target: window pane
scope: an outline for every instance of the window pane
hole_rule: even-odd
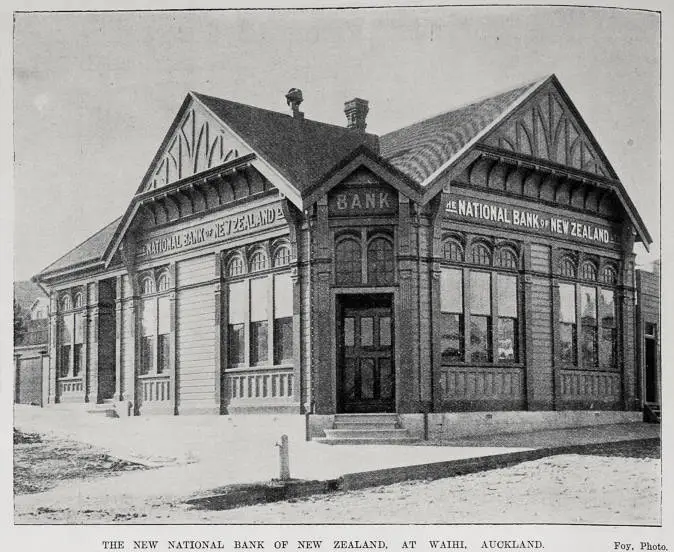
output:
[[[159,297],[158,300],[158,334],[168,334],[170,331],[170,297]]]
[[[244,364],[245,360],[245,347],[244,324],[230,324],[228,328],[228,365],[233,366]]]
[[[599,353],[599,359],[600,367],[604,369],[610,369],[615,367],[616,328],[602,327],[600,330]]]
[[[289,273],[284,274],[279,274],[274,276],[275,283],[274,288],[274,318],[284,318],[293,315],[293,286],[291,277]]]
[[[79,313],[74,315],[75,335],[75,343],[84,343],[84,332],[83,317],[81,313]]]
[[[517,344],[517,328],[516,319],[512,318],[499,318],[497,330],[498,336],[498,358],[499,362],[517,362],[518,358]]]
[[[560,307],[559,312],[559,318],[560,322],[575,324],[576,323],[575,286],[570,284],[559,284]]]
[[[583,324],[596,324],[597,315],[597,311],[596,288],[583,286],[581,288],[581,315]]]
[[[80,371],[84,365],[84,361],[83,354],[84,353],[82,344],[77,344],[74,346],[73,369],[73,375],[77,377],[80,373]]]
[[[243,323],[245,319],[245,313],[247,309],[247,282],[240,282],[233,284],[229,284],[228,302],[229,318],[229,324],[236,324]]]
[[[68,344],[72,341],[73,331],[73,319],[71,315],[64,317],[60,325],[60,344]]]
[[[258,322],[251,322],[250,329],[250,359],[251,365],[256,365],[266,363],[268,359],[268,327],[266,321],[262,321]]]
[[[471,314],[476,315],[485,315],[487,316],[491,314],[491,297],[490,274],[483,272],[470,272],[470,280]]]
[[[148,374],[154,370],[154,338],[150,336],[146,336],[142,338],[141,348],[142,346],[142,352],[141,350],[142,357],[141,374]]]
[[[351,317],[346,317],[348,318],[344,318],[344,345],[348,347],[353,347],[355,343],[355,319]]]
[[[560,323],[560,360],[566,364],[576,364],[576,329],[575,324],[569,323]]]
[[[384,347],[391,345],[391,317],[379,317],[379,346]]]
[[[584,324],[582,328],[581,347],[582,363],[584,368],[591,368],[597,366],[597,327]]]
[[[274,364],[281,364],[293,361],[293,321],[292,317],[287,317],[274,320]]]
[[[606,328],[611,328],[615,327],[615,313],[614,292],[611,290],[607,290],[601,289],[599,299],[599,313],[601,325]]]
[[[346,239],[341,241],[336,245],[335,254],[335,266],[336,284],[341,285],[360,284],[362,280],[361,249],[360,244],[354,239]]]
[[[443,361],[463,361],[463,314],[457,314],[443,313],[441,316],[441,353]]]
[[[489,333],[489,318],[485,316],[471,316],[470,331],[470,359],[474,362],[486,362],[490,361],[491,355],[491,345]]]
[[[498,288],[498,312],[499,316],[513,318],[517,318],[517,277],[499,274],[497,278]]]
[[[155,335],[156,331],[156,304],[154,299],[144,300],[142,304],[142,336],[148,336]]]
[[[447,269],[443,268],[441,271],[440,290],[440,295],[441,311],[461,314],[463,311],[463,294],[462,271],[455,269]]]
[[[361,346],[373,346],[373,318],[369,317],[362,317],[361,320]]]
[[[59,365],[61,377],[67,377],[69,372],[70,356],[70,345],[63,345],[60,349],[61,353],[60,366]]]
[[[164,373],[169,370],[170,350],[170,346],[169,335],[164,334],[158,336],[158,360],[157,373]]]
[[[251,290],[250,303],[251,322],[266,321],[268,317],[267,309],[268,297],[267,293],[269,278],[258,278],[250,281]]]
[[[367,261],[368,279],[368,283],[376,285],[392,283],[394,280],[394,271],[393,248],[391,242],[383,238],[376,238],[369,243]]]

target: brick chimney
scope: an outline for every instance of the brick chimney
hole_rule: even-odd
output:
[[[352,100],[345,102],[344,111],[347,118],[347,126],[349,129],[365,131],[366,125],[366,119],[369,109],[367,100],[357,98],[352,99]]]
[[[302,119],[305,114],[298,109],[303,100],[303,96],[301,90],[297,88],[291,88],[285,96],[288,104],[291,108],[293,117],[295,118]]]

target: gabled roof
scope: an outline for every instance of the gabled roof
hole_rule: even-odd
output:
[[[435,174],[483,131],[516,105],[543,81],[539,80],[439,115],[421,121],[381,136],[380,141],[380,154],[397,168],[422,185],[428,184],[431,177]]]
[[[86,265],[101,261],[108,245],[122,218],[123,217],[119,217],[87,239],[41,271],[39,275],[43,276],[63,270],[78,266]]]
[[[26,280],[24,281],[18,281],[14,282],[14,301],[20,306],[22,310],[26,312],[30,309],[37,299],[47,297],[43,290],[34,282],[30,280]]]
[[[209,110],[234,131],[262,158],[269,162],[302,194],[304,190],[319,179],[337,163],[359,146],[365,145],[377,152],[377,136],[348,128],[319,122],[307,119],[298,119],[286,114],[247,105],[194,92],[193,96],[205,105]]]

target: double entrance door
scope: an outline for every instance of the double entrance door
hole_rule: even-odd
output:
[[[395,412],[395,380],[393,336],[394,332],[391,299],[391,295],[355,295],[341,297],[338,324],[338,346],[339,350],[338,387],[338,404],[340,412]]]

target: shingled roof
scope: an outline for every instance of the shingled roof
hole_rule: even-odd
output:
[[[122,218],[120,217],[110,223],[41,271],[41,275],[55,272],[76,266],[87,264],[101,260],[105,252],[106,248],[116,229]]]
[[[231,128],[262,157],[271,164],[291,183],[302,193],[308,187],[319,179],[346,156],[357,148],[363,145],[378,153],[378,136],[360,131],[302,118],[298,119],[286,114],[192,92],[193,95],[224,123]]]
[[[380,141],[380,154],[394,166],[420,184],[424,182],[481,132],[511,108],[516,101],[541,81],[535,81],[503,93],[421,121],[381,136]]]

